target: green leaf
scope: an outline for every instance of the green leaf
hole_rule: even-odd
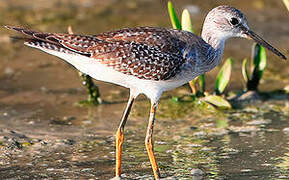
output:
[[[256,44],[254,45],[253,58],[253,70],[252,79],[254,79],[259,80],[255,82],[257,82],[259,83],[260,78],[261,80],[265,67],[266,69],[266,52],[264,47],[258,44]]]
[[[181,24],[178,18],[172,3],[170,2],[172,1],[168,1],[168,10],[171,22],[174,29],[178,29],[180,30],[182,29]]]
[[[260,71],[264,71],[264,70],[266,66],[266,52],[264,47],[258,44],[256,44],[255,47],[255,51],[254,55],[255,53],[254,60],[254,64]]]
[[[210,95],[203,98],[204,101],[213,105],[219,108],[227,109],[231,109],[231,104],[226,100],[220,96],[214,95]]]
[[[249,71],[248,73],[247,66],[247,59],[245,58],[242,63],[242,73],[245,83],[247,83],[250,78]]]
[[[184,9],[182,13],[181,23],[182,30],[188,31],[194,33],[194,32],[191,20],[189,11],[186,9]]]
[[[222,94],[224,91],[230,79],[233,62],[233,59],[231,58],[227,59],[226,61],[220,70],[217,76],[216,82],[215,85],[215,92],[218,94]]]
[[[283,0],[283,2],[285,5],[288,11],[289,11],[289,0]]]
[[[204,93],[205,91],[205,84],[206,86],[205,79],[205,74],[203,74],[199,76],[199,82],[198,80],[199,84],[199,85],[201,93]]]

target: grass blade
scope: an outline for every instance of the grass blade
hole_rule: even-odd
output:
[[[249,71],[248,73],[247,66],[247,61],[249,61],[245,58],[242,63],[242,73],[245,83],[247,83],[250,78]]]
[[[216,82],[215,85],[215,90],[216,94],[222,94],[224,91],[226,87],[227,86],[230,79],[233,62],[233,59],[231,58],[227,59],[226,61],[220,70],[217,76]]]
[[[182,29],[181,24],[178,18],[172,3],[171,1],[168,1],[168,10],[171,22],[174,29],[178,29],[180,30]]]
[[[191,20],[189,11],[186,9],[184,9],[182,13],[181,23],[182,30],[184,30],[194,33],[194,32]]]

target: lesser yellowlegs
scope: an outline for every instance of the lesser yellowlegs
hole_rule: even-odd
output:
[[[155,178],[160,179],[161,175],[154,154],[152,136],[156,110],[160,97],[163,92],[180,86],[188,82],[199,75],[209,71],[220,63],[222,56],[226,39],[233,37],[251,38],[285,60],[287,58],[273,47],[257,35],[248,27],[246,19],[240,11],[232,7],[226,6],[219,6],[210,11],[205,19],[202,33],[202,37],[197,36],[190,32],[177,30],[154,27],[144,27],[130,28],[94,35],[76,35],[56,33],[43,33],[16,27],[6,26],[6,28],[15,30],[30,37],[25,39],[25,44],[61,58],[83,72],[98,80],[104,81],[120,85],[130,89],[130,95],[127,106],[122,117],[119,127],[116,134],[116,177],[121,177],[121,161],[122,145],[124,141],[124,128],[134,100],[140,94],[144,94],[151,100],[151,106],[148,126],[145,141],[146,147]]]

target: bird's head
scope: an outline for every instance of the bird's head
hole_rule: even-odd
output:
[[[257,43],[263,46],[277,55],[283,59],[288,59],[284,55],[255,33],[252,31],[248,25],[246,18],[243,14],[242,12],[235,8],[229,6],[223,5],[215,8],[210,11],[207,16],[204,23],[205,34],[203,35],[214,36],[224,40],[233,37],[240,37],[250,39],[252,39]]]

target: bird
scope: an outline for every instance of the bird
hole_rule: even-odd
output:
[[[121,118],[119,126],[116,133],[115,142],[116,153],[115,178],[121,178],[121,163],[124,138],[124,129],[135,99],[140,94],[145,94],[151,103],[145,140],[145,145],[155,179],[160,179],[161,175],[154,152],[153,133],[153,129],[155,121],[155,115],[160,98],[163,92],[182,86],[198,76],[211,70],[221,62],[226,40],[233,37],[240,37],[250,39],[263,46],[283,59],[288,59],[283,54],[260,37],[249,28],[246,18],[241,11],[233,7],[226,5],[222,5],[212,9],[205,18],[203,25],[201,37],[187,31],[158,27],[138,27],[128,28],[102,33],[95,35],[82,35],[59,33],[46,33],[13,26],[4,26],[8,29],[17,31],[25,35],[24,44],[33,48],[39,49],[45,52],[58,57],[75,67],[75,68],[97,80],[103,81],[122,86],[128,88],[130,93],[126,107]]]

